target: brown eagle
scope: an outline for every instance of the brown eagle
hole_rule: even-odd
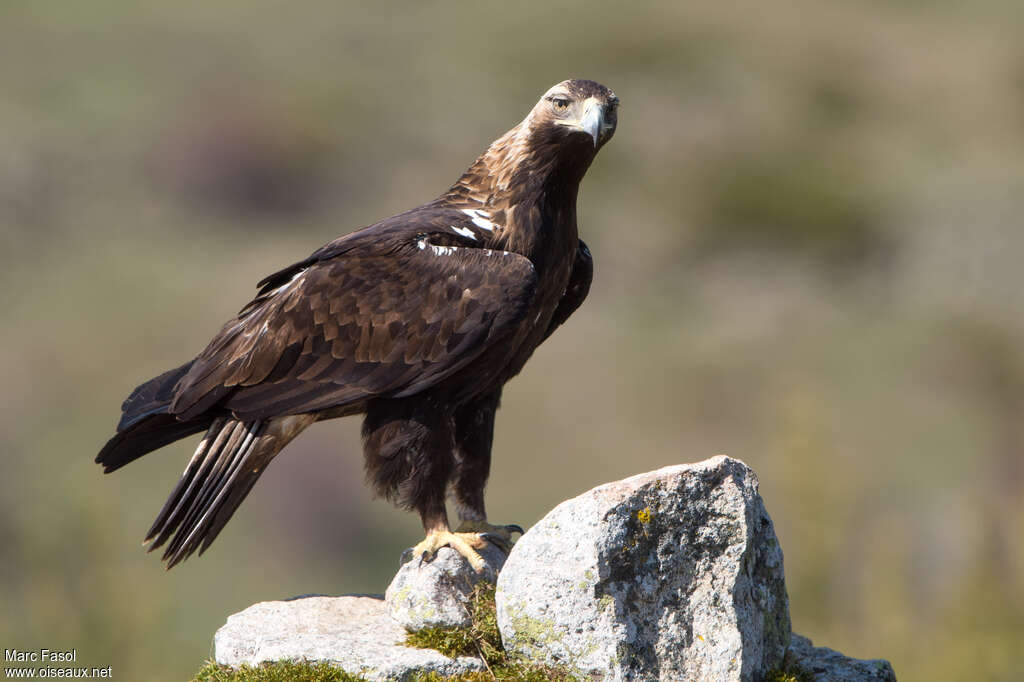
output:
[[[261,280],[257,296],[220,330],[204,350],[192,360],[142,384],[123,402],[121,422],[96,459],[108,473],[164,445],[204,430],[205,435],[145,538],[151,551],[168,543],[163,557],[169,568],[212,543],[270,462],[301,431],[316,421],[361,413],[366,475],[376,493],[420,515],[427,536],[413,551],[429,560],[445,544],[457,549],[478,571],[484,564],[476,550],[489,540],[507,548],[519,526],[487,524],[483,492],[489,473],[494,421],[504,383],[519,372],[535,349],[583,302],[592,281],[592,256],[577,234],[576,202],[579,184],[599,149],[611,138],[616,128],[618,98],[608,88],[589,80],[567,80],[550,88],[523,121],[496,140],[445,193],[433,201],[334,240],[304,259]],[[445,510],[450,489],[461,525],[452,533]]]

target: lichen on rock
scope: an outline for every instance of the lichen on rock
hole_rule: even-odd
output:
[[[781,663],[790,632],[781,550],[760,497],[754,472],[737,460],[718,456],[699,464],[670,467],[602,486],[558,506],[521,538],[499,577],[497,595],[499,625],[507,648],[542,662],[567,663],[585,674],[611,679],[685,679],[756,680]]]
[[[495,546],[489,545],[479,552],[485,561],[484,571],[477,573],[465,558],[454,549],[442,547],[430,562],[418,557],[404,563],[387,589],[385,599],[392,618],[408,630],[416,630],[433,627],[469,627],[471,623],[469,605],[475,586],[482,581],[494,583],[506,558],[505,551]]]

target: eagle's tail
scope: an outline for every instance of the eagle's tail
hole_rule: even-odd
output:
[[[145,540],[151,551],[171,540],[163,555],[168,570],[198,550],[201,555],[212,543],[250,491],[268,464],[291,439],[316,419],[314,415],[300,415],[266,420],[243,421],[227,416],[216,417],[213,421],[178,482],[150,529]]]

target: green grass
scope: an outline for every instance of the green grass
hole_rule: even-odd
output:
[[[192,682],[366,682],[365,678],[351,674],[324,662],[283,661],[257,666],[244,665],[237,669],[220,665],[210,660],[196,675]]]
[[[457,682],[479,682],[495,680],[522,682],[570,682],[581,679],[566,667],[546,666],[526,662],[506,652],[503,646],[497,624],[495,601],[495,585],[481,581],[477,586],[471,598],[470,606],[472,625],[468,628],[428,628],[407,634],[406,644],[411,647],[434,649],[449,657],[476,656],[484,660],[488,668],[488,672],[469,673],[449,678],[432,673],[414,677],[415,682],[437,682],[441,680],[453,680]]]

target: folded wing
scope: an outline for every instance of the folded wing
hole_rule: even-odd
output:
[[[349,249],[336,257],[304,264],[290,273],[290,278],[264,290],[217,334],[176,385],[169,412],[181,419],[191,419],[214,407],[230,409],[239,419],[258,419],[330,409],[378,396],[411,395],[430,387],[469,363],[497,340],[510,333],[522,319],[534,295],[537,276],[529,260],[517,254],[468,246],[434,245],[429,234],[385,244],[376,241]]]

